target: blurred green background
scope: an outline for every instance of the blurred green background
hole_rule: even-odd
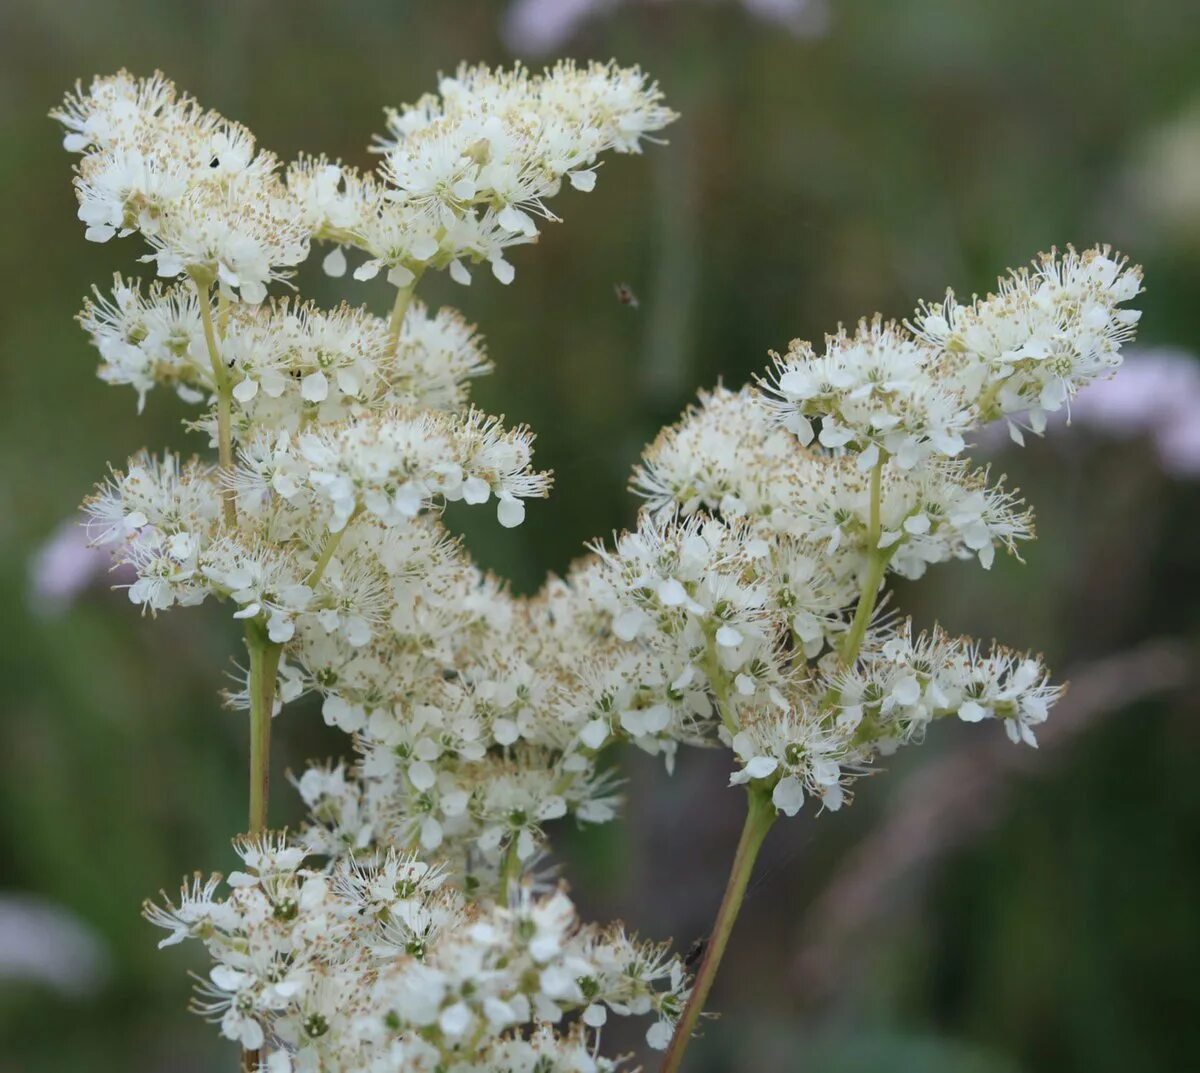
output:
[[[232,1050],[186,1012],[188,952],[157,952],[138,903],[191,870],[227,870],[243,813],[243,725],[214,698],[239,647],[226,614],[212,607],[144,619],[101,582],[66,607],[31,588],[30,562],[99,476],[141,445],[184,445],[180,405],[159,392],[139,419],[132,391],[105,388],[73,315],[90,285],[134,268],[138,246],[84,242],[57,129],[44,116],[74,80],[121,67],[163,71],[286,157],[304,149],[362,163],[384,106],[415,98],[461,59],[535,62],[558,26],[554,53],[643,64],[683,117],[646,157],[609,160],[593,195],[565,194],[538,249],[516,251],[517,281],[506,290],[481,273],[468,291],[434,280],[426,296],[458,305],[485,331],[498,371],[477,389],[481,404],[538,430],[538,461],[557,472],[556,492],[513,532],[474,522],[465,528],[476,555],[527,592],[579,553],[583,541],[633,520],[625,479],[641,445],[703,385],[743,382],[777,348],[877,310],[897,317],[949,285],[969,294],[1052,243],[1113,241],[1146,267],[1142,345],[1200,346],[1200,6],[1192,0],[904,0],[542,3],[210,0],[204,3],[8,0],[0,8],[0,202],[9,214],[0,245],[0,608],[0,1073],[231,1070]],[[1190,670],[1199,620],[1196,478],[1164,470],[1153,442],[1078,429],[997,458],[1038,509],[1041,542],[985,575],[973,564],[950,564],[899,596],[920,620],[1039,649],[1078,685],[1062,731],[1019,762],[986,728],[949,727],[862,785],[851,811],[777,825],[713,1001],[723,1012],[688,1058],[694,1073],[770,1069],[811,1073],[1119,1073],[1194,1068],[1200,1048],[1200,778],[1200,726]],[[711,921],[742,814],[721,756],[691,754],[670,781],[644,758],[624,756],[630,802],[622,823],[592,833],[557,832],[567,874],[586,913],[689,945]],[[279,768],[344,748],[303,703],[276,727]],[[280,779],[272,820],[295,820],[297,804]],[[325,299],[337,293],[308,266],[300,286]],[[638,1049],[641,1037],[611,1032],[605,1047]],[[600,12],[563,30],[564,17],[590,5]],[[617,282],[639,295],[637,310],[616,301]]]

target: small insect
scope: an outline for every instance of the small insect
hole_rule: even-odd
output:
[[[697,968],[700,963],[703,959],[708,947],[709,937],[702,937],[694,941],[684,958],[684,966],[686,970],[691,971]]]
[[[617,299],[622,305],[626,305],[635,310],[639,308],[639,300],[628,283],[616,283],[614,289]]]

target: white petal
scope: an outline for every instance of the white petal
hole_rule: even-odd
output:
[[[664,1021],[658,1021],[646,1031],[646,1042],[650,1048],[661,1051],[667,1048],[673,1037],[673,1030],[670,1024]]]
[[[757,779],[764,778],[772,774],[778,768],[778,762],[775,758],[763,756],[754,756],[746,765],[745,770],[751,779]]]
[[[731,626],[727,625],[723,625],[718,630],[715,636],[716,643],[721,647],[730,648],[736,647],[742,643],[743,637],[739,631]]]
[[[325,400],[328,395],[328,381],[323,372],[318,371],[304,377],[301,383],[301,397],[308,402],[318,403]]]
[[[403,265],[396,265],[391,268],[387,275],[388,282],[399,288],[408,287],[415,279],[414,273],[409,269]]]
[[[594,189],[596,181],[596,172],[593,170],[580,170],[568,173],[568,178],[572,187],[583,192],[589,192]]]
[[[515,277],[515,267],[501,257],[496,257],[491,260],[492,271],[495,278],[502,284],[507,285],[511,283]]]
[[[802,806],[804,798],[803,786],[800,780],[792,776],[787,776],[779,781],[772,794],[772,800],[778,810],[790,817],[796,815]]]
[[[256,396],[259,387],[258,382],[250,378],[246,378],[239,382],[232,390],[232,396],[239,402],[244,404],[252,399]]]
[[[520,500],[509,496],[507,497],[502,495],[499,499],[497,509],[497,515],[500,525],[506,528],[513,528],[519,526],[525,518],[525,504]]]
[[[326,275],[335,278],[343,277],[347,269],[347,261],[342,246],[337,246],[323,259],[322,268]]]
[[[480,477],[474,476],[466,479],[462,486],[462,500],[468,504],[481,504],[486,502],[490,496],[490,488],[487,482]]]

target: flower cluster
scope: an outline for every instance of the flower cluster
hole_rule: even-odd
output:
[[[546,203],[567,183],[578,192],[594,189],[599,155],[607,151],[639,153],[643,140],[675,118],[639,70],[595,63],[582,67],[562,62],[536,76],[521,66],[506,72],[464,65],[440,82],[439,93],[387,113],[387,132],[375,140],[382,162],[378,173],[366,174],[322,158],[304,158],[288,171],[288,185],[304,206],[305,219],[316,237],[339,244],[323,261],[327,274],[340,277],[348,268],[344,247],[361,251],[367,258],[352,273],[357,280],[371,279],[383,270],[395,286],[410,286],[428,269],[446,269],[459,284],[471,283],[470,264],[487,263],[498,281],[510,284],[516,271],[505,255],[510,248],[537,240],[539,219],[558,219]]]
[[[568,815],[593,824],[615,816],[614,783],[558,713],[572,679],[551,603],[519,601],[477,567],[439,518],[444,503],[488,504],[504,527],[521,525],[528,500],[547,495],[551,478],[532,467],[532,434],[470,406],[469,382],[491,368],[480,334],[455,310],[430,310],[412,295],[417,276],[434,267],[465,283],[472,263],[487,262],[502,283],[513,277],[505,251],[533,239],[562,185],[590,191],[603,153],[630,153],[674,118],[639,70],[561,64],[541,75],[464,67],[417,104],[389,113],[379,169],[367,174],[311,157],[284,167],[242,127],[200,106],[160,75],[140,80],[124,72],[76,89],[57,112],[69,151],[81,153],[75,186],[90,241],[141,233],[160,278],[148,284],[121,276],[86,302],[79,319],[99,353],[101,378],[136,390],[139,411],[156,385],[170,389],[194,409],[189,424],[217,448],[215,461],[139,453],[88,501],[90,536],[133,572],[129,598],[151,612],[220,599],[244,625],[251,664],[230,702],[251,711],[252,735],[269,733],[271,716],[305,693],[319,693],[325,720],[354,736],[357,763],[311,768],[296,780],[311,815],[293,843],[261,835],[239,847],[246,863],[223,900],[209,881],[189,885],[179,906],[151,911],[173,936],[202,938],[215,961],[199,1004],[266,1069],[612,1069],[596,1052],[596,1036],[608,1013],[657,1014],[649,1039],[665,1046],[686,985],[679,962],[614,930],[580,928],[569,901],[537,879],[547,823]],[[326,272],[344,275],[347,248],[366,254],[354,277],[386,273],[398,290],[388,318],[345,304],[331,310],[267,291],[324,242]],[[414,845],[443,863],[427,867],[411,855]]]
[[[236,844],[246,870],[231,873],[222,898],[218,876],[185,883],[178,901],[146,905],[146,916],[168,932],[161,947],[193,938],[203,943],[215,964],[199,987],[196,1010],[219,1024],[222,1035],[256,1051],[270,1038],[279,1046],[267,1069],[305,1071],[419,1071],[532,1068],[590,1071],[612,1067],[592,1058],[584,1032],[604,1026],[609,1014],[651,1016],[650,1039],[667,1035],[686,991],[681,963],[663,948],[630,937],[620,928],[581,927],[570,899],[561,889],[536,894],[523,887],[507,906],[470,901],[441,871],[410,854],[389,852],[368,865],[345,856],[326,868],[307,866],[305,849],[268,835]],[[568,1017],[576,1027],[555,1030]]]
[[[958,456],[972,431],[992,419],[1024,413],[1034,430],[1079,387],[1115,369],[1138,314],[1120,306],[1140,290],[1140,274],[1105,248],[1049,254],[999,283],[999,294],[971,305],[921,306],[911,328],[875,319],[828,339],[822,355],[798,341],[755,386],[707,393],[649,447],[634,474],[633,489],[647,501],[636,532],[620,535],[567,578],[577,621],[593,638],[592,668],[575,691],[591,717],[579,729],[593,745],[620,735],[672,758],[678,741],[723,743],[735,754],[733,782],[769,793],[778,811],[794,815],[808,796],[836,810],[856,778],[901,744],[921,739],[932,719],[1000,720],[1011,740],[1036,746],[1036,731],[1058,695],[1039,660],[935,632],[917,637],[878,599],[888,573],[917,579],[934,563],[975,557],[987,569],[999,548],[1011,553],[1034,533],[1031,515],[1017,495]]]
[[[961,456],[974,429],[1002,417],[1018,442],[1084,385],[1115,370],[1139,316],[1122,305],[1140,291],[1140,273],[1105,247],[1043,255],[984,299],[921,304],[910,323],[868,319],[814,347],[795,341],[752,386],[707,392],[646,449],[631,485],[646,503],[633,530],[615,535],[531,598],[518,598],[477,566],[440,520],[446,502],[493,506],[501,526],[521,525],[528,500],[548,495],[551,477],[532,468],[532,433],[472,407],[468,384],[491,367],[478,332],[453,310],[430,311],[412,295],[423,272],[442,268],[462,284],[483,261],[504,284],[513,278],[508,248],[532,241],[562,185],[591,190],[601,153],[634,151],[674,118],[638,69],[563,63],[541,74],[462,67],[433,94],[388,115],[379,168],[367,174],[317,157],[282,166],[244,128],[202,108],[160,76],[99,78],[56,112],[80,161],[76,189],[90,240],[141,232],[164,283],[117,279],[81,312],[107,381],[147,393],[163,384],[195,408],[190,424],[216,448],[216,461],[140,453],[90,500],[91,534],[134,572],[128,596],[149,611],[222,599],[244,625],[250,668],[229,701],[251,712],[251,833],[224,897],[215,880],[189,883],[179,902],[147,910],[171,935],[202,940],[214,961],[197,1004],[266,1071],[610,1071],[595,1038],[609,1014],[654,1014],[650,1045],[687,1037],[705,993],[662,948],[578,924],[569,899],[543,879],[549,823],[611,821],[619,802],[601,750],[624,741],[675,764],[680,745],[724,747],[755,808],[794,816],[808,799],[833,812],[848,800],[855,780],[938,719],[1000,722],[1011,741],[1032,745],[1059,692],[1037,658],[932,631],[918,635],[880,598],[890,574],[911,579],[952,558],[991,564],[1034,534],[1031,514],[1015,493]],[[290,840],[265,834],[266,741],[273,715],[303,694],[317,694],[325,720],[353,737],[354,761],[311,766],[295,780],[309,817]],[[267,295],[316,244],[329,244],[324,271],[367,279],[384,272],[397,291],[390,317]]]
[[[1062,408],[1078,388],[1117,369],[1121,345],[1131,337],[1140,312],[1119,307],[1140,291],[1140,274],[1098,248],[1083,253],[1047,254],[998,283],[998,293],[962,306],[951,291],[941,303],[923,303],[909,328],[877,319],[861,322],[853,336],[843,332],[827,338],[824,353],[818,354],[806,343],[795,340],[765,381],[777,419],[808,445],[816,436],[825,448],[849,447],[866,470],[884,453],[907,469],[932,456],[954,457],[965,448],[964,434],[986,420],[1007,416],[1014,438],[1022,435],[1016,418],[1023,414],[1033,432],[1044,430],[1046,414]]]

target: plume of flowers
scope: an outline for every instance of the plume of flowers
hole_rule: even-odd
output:
[[[651,1016],[650,1038],[668,1035],[686,989],[681,963],[662,947],[632,938],[618,926],[605,929],[582,925],[563,889],[536,892],[524,887],[509,905],[470,900],[443,870],[410,854],[390,852],[367,864],[345,855],[318,868],[303,848],[272,835],[237,842],[243,868],[226,879],[195,877],[184,884],[178,899],[146,904],[146,917],[168,932],[160,947],[198,939],[214,963],[197,988],[195,1010],[218,1024],[223,1036],[255,1051],[271,1039],[277,1047],[266,1067],[271,1070],[369,1071],[514,1068],[503,1061],[520,1061],[522,1068],[601,1070],[613,1065],[592,1056],[587,1034],[606,1024],[609,1014]]]
[[[139,453],[89,500],[90,533],[132,571],[129,599],[153,613],[214,598],[244,625],[250,667],[228,700],[251,715],[250,835],[236,843],[245,865],[226,882],[192,880],[178,900],[146,910],[172,941],[200,939],[214,961],[196,1005],[266,1071],[609,1071],[595,1045],[608,1013],[654,1015],[647,1037],[675,1072],[708,994],[761,841],[778,815],[843,807],[861,776],[941,719],[998,723],[1012,742],[1031,746],[1061,692],[1037,657],[932,630],[917,634],[883,594],[890,576],[912,579],[953,558],[989,567],[1033,536],[1032,515],[1015,492],[964,457],[976,429],[1002,419],[1018,444],[1089,383],[1113,374],[1137,322],[1141,272],[1106,247],[1043,254],[984,298],[923,302],[908,322],[869,318],[815,346],[796,340],[750,386],[707,392],[645,450],[631,483],[645,503],[633,530],[616,534],[526,600],[480,570],[439,518],[446,502],[493,506],[501,526],[518,526],[552,482],[532,465],[532,432],[472,407],[469,382],[491,367],[479,333],[453,310],[429,311],[412,293],[426,270],[445,270],[461,284],[481,262],[504,284],[514,278],[508,250],[533,241],[562,187],[591,190],[604,152],[633,153],[674,118],[639,69],[561,63],[539,74],[464,66],[417,103],[389,112],[371,173],[312,156],[282,167],[244,128],[202,108],[161,76],[99,78],[56,111],[77,165],[79,213],[93,242],[140,232],[161,279],[147,284],[121,277],[86,303],[79,319],[101,355],[100,377],[135,389],[140,410],[154,386],[168,386],[195,409],[188,425],[215,447],[216,459]],[[566,893],[547,879],[547,825],[569,816],[583,824],[613,820],[620,802],[599,754],[623,741],[676,765],[681,745],[724,748],[750,806],[728,893],[693,985],[666,949],[579,924]],[[354,761],[313,765],[295,780],[309,817],[292,837],[266,834],[270,720],[304,693],[319,694],[324,719],[353,737]],[[269,294],[321,242],[327,274],[385,275],[397,291],[389,317]]]
[[[479,332],[453,309],[430,310],[412,295],[418,276],[435,267],[466,283],[470,265],[485,261],[505,284],[514,275],[505,251],[533,241],[559,189],[591,190],[604,152],[632,153],[674,117],[638,69],[563,63],[541,74],[464,67],[416,104],[388,112],[379,168],[368,174],[309,157],[285,166],[242,126],[206,109],[159,74],[143,80],[124,72],[76,88],[56,112],[68,151],[80,154],[75,183],[86,238],[97,243],[140,233],[158,280],[118,277],[86,301],[79,320],[99,353],[101,378],[135,389],[139,412],[156,386],[170,389],[194,409],[187,424],[215,449],[215,459],[139,452],[88,500],[89,535],[131,573],[129,599],[151,613],[218,599],[244,627],[250,666],[228,700],[251,713],[250,835],[237,844],[245,865],[220,898],[215,881],[190,882],[178,904],[147,910],[176,940],[200,938],[215,961],[197,1005],[246,1050],[245,1068],[389,1070],[535,1068],[610,1070],[594,1039],[609,1012],[656,1015],[649,1038],[664,1046],[687,989],[681,964],[662,949],[577,923],[570,901],[541,877],[546,824],[569,813],[586,823],[615,816],[614,785],[558,716],[555,699],[566,686],[565,661],[546,605],[528,606],[480,571],[439,519],[445,502],[491,506],[502,526],[515,527],[552,482],[532,465],[533,433],[472,407],[469,382],[492,367]],[[313,768],[296,780],[311,817],[294,840],[266,834],[270,720],[304,692],[320,693],[325,720],[354,736],[357,763]],[[329,311],[295,297],[270,294],[322,242],[326,273],[344,275],[347,248],[363,252],[357,280],[385,271],[397,294],[387,318],[347,303]]]

